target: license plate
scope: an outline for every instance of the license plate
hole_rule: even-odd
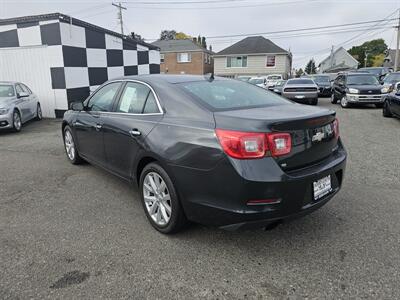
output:
[[[317,181],[313,182],[314,198],[314,200],[318,200],[324,196],[328,194],[332,191],[331,182],[331,175],[329,175],[325,177],[320,179]]]
[[[302,99],[306,97],[303,95],[296,95],[295,98],[300,99]]]

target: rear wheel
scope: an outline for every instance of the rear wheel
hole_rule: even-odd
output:
[[[20,114],[18,110],[14,110],[13,115],[13,128],[15,132],[20,132],[22,127],[22,122]]]
[[[342,108],[346,108],[350,107],[350,103],[348,101],[346,96],[343,96],[340,102]]]
[[[168,234],[177,232],[184,228],[187,222],[184,212],[173,184],[170,178],[164,169],[157,163],[149,163],[141,173],[139,186],[142,203],[147,217],[153,227],[160,232]]]
[[[64,143],[65,149],[67,156],[68,159],[71,163],[76,165],[82,163],[82,159],[79,155],[77,151],[75,142],[72,133],[71,128],[67,125],[64,129]]]
[[[332,104],[336,104],[337,103],[337,99],[336,99],[334,94],[332,91],[331,96],[331,102]]]
[[[37,120],[39,121],[42,120],[42,112],[40,104],[38,102],[37,106],[36,119]]]
[[[387,101],[385,101],[383,107],[383,116],[389,118],[393,116],[390,110],[390,109],[389,105]]]

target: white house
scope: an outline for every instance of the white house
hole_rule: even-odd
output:
[[[319,73],[335,73],[341,71],[349,70],[353,69],[357,69],[359,62],[352,56],[342,47],[340,47],[332,52],[328,57],[321,61],[319,65]]]

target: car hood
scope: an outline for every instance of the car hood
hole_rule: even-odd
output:
[[[13,101],[15,100],[15,97],[0,97],[0,107],[5,107],[9,106],[12,102]]]

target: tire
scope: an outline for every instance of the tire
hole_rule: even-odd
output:
[[[310,102],[310,104],[316,106],[314,105],[318,105],[318,98],[314,98],[316,99],[312,99]]]
[[[21,116],[18,110],[16,108],[13,113],[13,121],[12,119],[13,130],[16,132],[20,132],[22,127],[22,123]]]
[[[386,101],[385,100],[383,107],[383,111],[382,109],[383,115],[384,117],[389,118],[393,117],[392,113],[391,113],[389,105],[388,107],[388,102]]]
[[[37,105],[37,109],[36,118],[34,118],[38,121],[42,120],[42,112],[41,107],[39,102]]]
[[[383,108],[384,107],[384,103],[377,103],[379,104],[375,104],[376,108]]]
[[[167,172],[157,163],[154,162],[147,165],[143,170],[140,176],[139,187],[140,196],[145,213],[149,221],[154,228],[160,232],[166,234],[171,234],[181,231],[188,223],[176,191],[174,186]],[[156,200],[148,200],[152,198]]]
[[[336,104],[337,102],[337,100],[333,92],[331,94],[331,102],[332,104]]]
[[[347,100],[346,96],[343,96],[340,102],[341,107],[344,108],[349,108],[350,106],[350,105]]]
[[[64,148],[66,152],[67,157],[70,162],[75,165],[82,164],[83,160],[79,155],[79,154],[76,148],[76,143],[75,143],[71,129],[69,126],[66,126],[63,132]]]

